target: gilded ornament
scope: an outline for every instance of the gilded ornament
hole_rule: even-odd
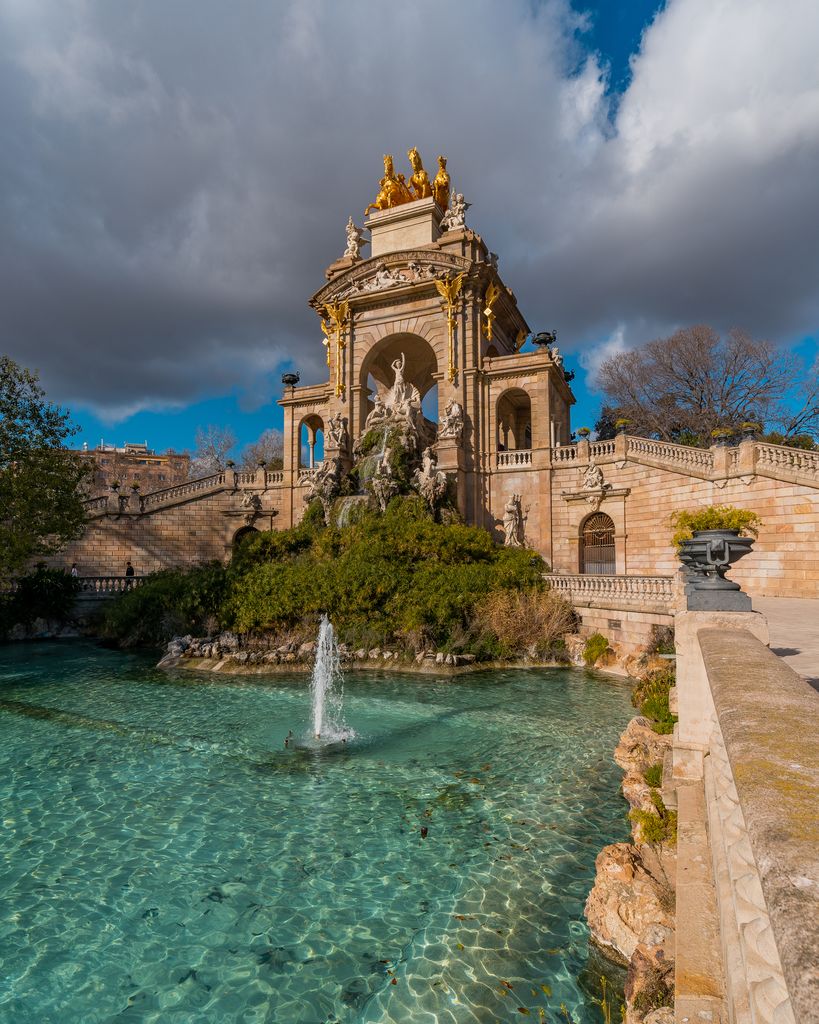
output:
[[[407,153],[413,172],[409,184],[414,199],[418,200],[432,196],[432,187],[427,173],[423,166],[421,158],[417,148],[413,147]]]
[[[340,398],[344,393],[343,368],[343,353],[346,346],[346,341],[343,336],[343,331],[348,324],[350,315],[349,302],[345,300],[336,304],[326,304],[325,309],[334,329],[336,345],[335,372],[335,395]],[[328,366],[329,364],[329,347],[328,349]]]
[[[485,293],[483,315],[486,321],[482,326],[482,331],[487,340],[491,342],[493,335],[493,322],[496,315],[493,308],[495,303],[500,295],[500,287],[494,282],[490,282]]]
[[[443,279],[434,281],[436,288],[444,301],[447,316],[448,332],[448,378],[451,383],[455,380],[456,372],[454,360],[454,335],[456,300],[462,288],[465,272],[449,275]]]
[[[441,155],[437,157],[439,168],[432,184],[432,193],[438,206],[444,211],[448,210],[450,194],[450,177],[446,170],[447,158]]]
[[[412,201],[413,197],[406,183],[404,174],[395,174],[392,154],[386,154],[384,158],[384,176],[380,181],[378,194],[374,202],[368,205],[364,212],[365,217],[372,210],[386,210],[403,204]]]

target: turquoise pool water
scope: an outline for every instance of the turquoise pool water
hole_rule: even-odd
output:
[[[0,1021],[21,1024],[120,1022],[286,1024],[334,1022],[424,1024],[522,1020],[599,1021],[599,965],[590,954],[582,911],[600,846],[626,837],[625,809],[611,752],[629,713],[627,686],[603,677],[575,670],[493,672],[451,681],[372,674],[352,676],[346,683],[346,719],[360,737],[344,749],[319,753],[283,748],[286,733],[304,734],[310,719],[306,677],[225,681],[160,674],[146,656],[122,654],[79,643],[0,648],[0,809]]]

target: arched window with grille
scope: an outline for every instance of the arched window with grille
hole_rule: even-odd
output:
[[[580,571],[585,574],[612,575],[616,573],[614,530],[613,520],[604,513],[598,512],[589,516],[582,525]]]

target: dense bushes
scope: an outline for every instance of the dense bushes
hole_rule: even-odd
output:
[[[587,666],[593,666],[597,661],[605,652],[609,646],[607,638],[598,632],[597,632],[588,637],[584,647],[583,656],[584,661]]]
[[[65,623],[71,616],[80,585],[78,580],[65,571],[39,567],[32,572],[17,579],[14,591],[4,595],[0,601],[0,635],[5,635],[16,625],[30,626],[36,619],[41,618],[56,623]]]
[[[428,645],[492,656],[553,649],[560,635],[572,627],[571,609],[563,600],[545,591],[542,559],[530,550],[498,547],[482,528],[435,523],[421,498],[394,498],[383,515],[368,511],[347,528],[325,527],[319,506],[311,507],[300,526],[289,530],[260,534],[241,543],[229,567],[216,564],[194,570],[161,572],[149,578],[138,588],[113,602],[105,622],[108,635],[126,644],[161,642],[175,633],[208,633],[227,628],[243,632],[299,632],[308,626],[313,631],[319,613],[328,612],[342,640],[357,646],[392,644],[417,649]]]

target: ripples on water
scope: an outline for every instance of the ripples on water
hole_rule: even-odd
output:
[[[146,656],[117,653],[78,643],[31,645],[0,649],[0,958],[0,1021],[29,1024],[221,1022],[455,1024],[523,1019],[558,1021],[597,1022],[600,964],[590,960],[583,910],[600,846],[628,835],[611,753],[629,713],[627,686],[598,675],[572,670],[494,672],[447,680],[367,674],[347,677],[345,715],[359,738],[338,752],[284,750],[284,735],[309,731],[307,677],[205,682],[156,672]]]

